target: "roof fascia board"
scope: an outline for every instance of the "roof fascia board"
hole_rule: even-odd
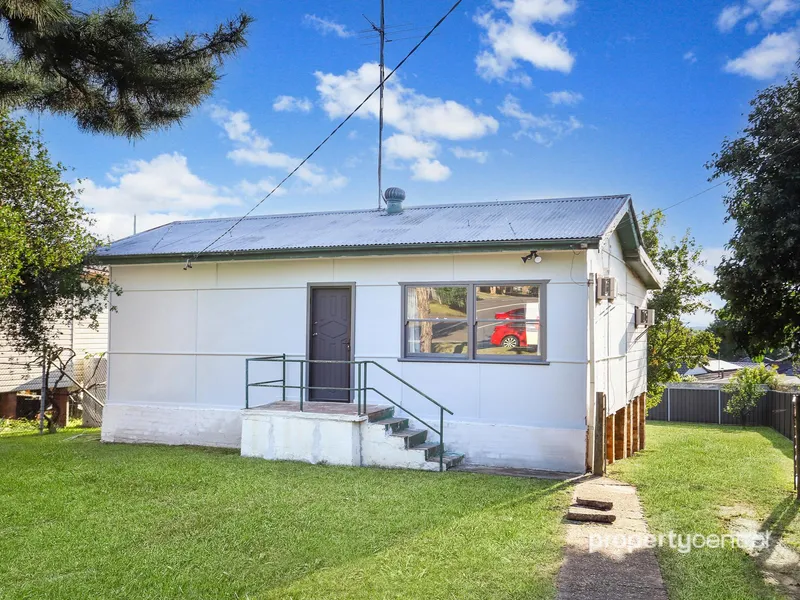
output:
[[[454,253],[495,252],[545,250],[582,250],[599,248],[599,238],[549,241],[532,241],[498,243],[448,244],[418,244],[407,246],[349,247],[246,251],[205,253],[193,259],[192,253],[174,254],[151,254],[96,256],[96,263],[106,265],[170,263],[183,262],[190,258],[194,262],[218,262],[238,260],[259,260],[311,258],[354,257],[430,254],[445,252]]]
[[[642,247],[640,246],[635,250],[623,250],[623,257],[625,261],[634,273],[636,273],[649,290],[658,290],[662,289],[663,285],[657,270]]]

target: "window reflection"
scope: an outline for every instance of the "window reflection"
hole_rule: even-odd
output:
[[[407,310],[406,315],[408,319],[466,319],[467,288],[460,286],[452,286],[448,287],[407,287]]]
[[[407,350],[408,354],[443,354],[468,356],[468,329],[467,322],[442,322],[418,321],[408,323],[406,332]]]
[[[514,286],[475,286],[475,343],[477,355],[517,356],[518,355],[541,356],[540,343],[541,324],[540,319],[540,287],[536,285],[518,285]]]

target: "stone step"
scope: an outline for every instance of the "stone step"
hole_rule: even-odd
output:
[[[374,422],[394,417],[394,407],[386,407],[379,410],[369,413],[368,418],[369,422]]]
[[[403,438],[405,442],[405,448],[409,449],[424,443],[426,441],[428,430],[402,429],[402,430],[389,434],[395,437]]]
[[[614,522],[617,519],[615,514],[594,509],[576,506],[571,506],[568,510],[566,517],[569,520],[585,522],[605,523],[609,524]]]
[[[440,449],[440,444],[437,442],[431,442],[427,441],[423,443],[415,446],[411,450],[419,450],[424,451],[426,460],[436,457],[438,462],[438,456]]]
[[[575,501],[576,505],[584,507],[603,511],[607,511],[613,509],[613,502],[611,501],[597,499],[593,498],[581,497],[577,497]]]
[[[409,428],[409,418],[390,417],[376,421],[371,421],[372,424],[383,426],[388,430],[390,429],[394,432],[397,432]]]
[[[445,451],[442,457],[442,461],[445,466],[445,469],[449,469],[458,466],[462,462],[464,458],[464,454],[449,452]],[[439,458],[438,454],[427,459],[427,463],[428,462],[439,464]]]

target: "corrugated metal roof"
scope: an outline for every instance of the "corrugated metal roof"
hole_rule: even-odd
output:
[[[631,199],[628,195],[613,196],[455,204],[432,206],[406,206],[402,214],[390,215],[378,209],[248,217],[209,248],[205,248],[236,222],[237,218],[196,220],[175,222],[115,242],[99,251],[101,257],[122,257],[172,255],[188,256],[201,251],[208,254],[348,248],[395,247],[442,244],[457,245],[534,241],[589,240],[600,238]]]

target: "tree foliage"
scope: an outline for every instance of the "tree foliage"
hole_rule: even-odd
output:
[[[704,363],[709,355],[717,350],[718,340],[714,335],[706,331],[695,331],[685,325],[681,319],[686,315],[702,310],[711,310],[704,297],[711,289],[711,285],[698,278],[695,268],[704,264],[701,258],[701,248],[688,231],[679,239],[665,240],[662,233],[665,217],[661,211],[655,211],[641,216],[642,237],[645,249],[662,278],[664,288],[653,293],[648,303],[649,308],[655,309],[656,321],[648,330],[648,406],[656,406],[660,401],[666,384],[681,381],[678,369],[683,365],[692,368]]]
[[[761,364],[754,367],[743,368],[733,375],[730,382],[724,386],[723,390],[732,395],[725,409],[729,413],[740,417],[743,427],[747,416],[755,408],[759,401],[766,393],[765,387],[772,389],[776,387],[778,379],[777,374],[774,368]]]
[[[73,116],[81,128],[90,131],[136,138],[151,130],[163,128],[178,122],[209,95],[218,79],[222,59],[245,45],[245,34],[251,18],[243,14],[219,27],[211,33],[192,34],[166,39],[156,38],[151,29],[155,18],[140,19],[136,16],[130,0],[120,0],[117,4],[85,13],[73,8],[68,0],[0,0],[0,19],[13,51],[13,56],[0,58],[0,108],[8,109],[20,107]]]
[[[795,74],[785,84],[770,87],[762,91],[752,100],[748,123],[741,137],[723,142],[721,151],[707,166],[714,171],[711,179],[729,177],[728,192],[725,197],[728,214],[727,219],[735,222],[734,234],[728,244],[729,254],[718,267],[716,289],[725,302],[721,315],[730,326],[735,342],[753,355],[761,355],[775,348],[788,347],[792,354],[800,353],[800,80]]]
[[[0,114],[0,228],[11,236],[11,243],[3,236],[0,245],[0,281],[4,282],[0,295],[0,336],[17,351],[43,356],[55,357],[61,349],[58,344],[59,330],[71,319],[82,320],[97,328],[97,316],[106,309],[111,287],[103,271],[87,269],[101,240],[91,233],[91,218],[76,200],[76,191],[62,178],[65,168],[59,164],[53,164],[43,143],[28,130],[23,120],[15,120]]]

